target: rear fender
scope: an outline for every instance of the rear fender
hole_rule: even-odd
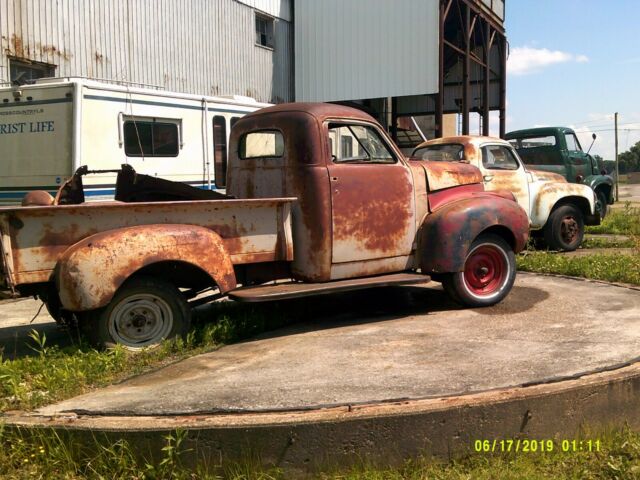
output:
[[[233,289],[237,285],[232,263],[220,236],[211,230],[198,226],[174,224],[136,226],[102,232],[86,238],[67,249],[58,261],[55,271],[55,279],[61,302],[64,308],[73,311],[85,311],[106,306],[120,286],[133,274],[142,268],[159,262],[176,261],[190,264],[204,271],[211,279],[212,285],[216,284],[222,293]]]
[[[419,232],[419,264],[423,273],[441,273],[462,271],[468,251],[472,243],[481,233],[490,229],[502,235],[513,248],[516,253],[524,249],[528,238],[529,222],[525,211],[514,201],[487,193],[452,202],[440,208],[426,217]]]

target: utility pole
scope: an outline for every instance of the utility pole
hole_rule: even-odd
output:
[[[618,153],[618,112],[615,112],[614,118],[615,130],[615,169],[616,173],[615,194],[615,200],[619,202],[619,187],[618,189],[619,181],[619,176]]]

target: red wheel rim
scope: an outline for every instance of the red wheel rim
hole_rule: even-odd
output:
[[[508,267],[502,251],[491,245],[482,245],[471,252],[465,263],[464,278],[466,284],[471,293],[481,296],[491,295],[499,290],[502,286],[508,273]]]

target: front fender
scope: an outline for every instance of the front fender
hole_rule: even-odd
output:
[[[614,182],[613,178],[609,175],[592,175],[585,178],[583,183],[589,186],[595,191],[600,188],[601,190],[603,187],[608,194],[607,202],[611,205],[614,201],[613,191]]]
[[[473,241],[484,231],[498,227],[500,231],[509,233],[509,240],[516,253],[524,249],[528,239],[529,221],[525,211],[514,201],[486,193],[452,202],[438,209],[426,217],[420,229],[419,238],[419,266],[424,273],[441,273],[462,271],[468,251]]]
[[[555,205],[562,201],[568,203],[576,203],[578,207],[586,217],[595,215],[595,195],[593,190],[586,185],[571,183],[564,183],[549,182],[551,183],[534,184],[530,184],[532,198],[531,213],[531,224],[533,228],[542,228],[546,223]]]
[[[222,293],[235,288],[236,282],[233,266],[220,236],[211,230],[197,226],[177,224],[160,224],[129,227],[101,232],[86,238],[68,248],[61,256],[56,266],[55,280],[63,308],[73,311],[83,311],[95,309],[107,305],[119,287],[134,273],[144,267],[158,262],[177,261],[194,265],[209,275],[213,284],[217,284]]]

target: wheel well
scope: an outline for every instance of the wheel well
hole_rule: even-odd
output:
[[[610,197],[612,186],[607,184],[601,184],[596,187],[595,190],[596,193],[600,191],[604,192],[607,200],[608,202]]]
[[[478,236],[488,233],[496,234],[505,240],[509,244],[511,248],[515,250],[516,242],[515,236],[511,230],[504,226],[499,225],[495,225],[482,231]]]
[[[553,207],[551,211],[552,212],[556,210],[560,207],[566,205],[571,205],[577,207],[580,212],[586,217],[591,215],[590,206],[588,200],[582,197],[575,196],[571,196],[560,199]]]
[[[160,261],[141,268],[133,273],[129,278],[140,275],[150,276],[163,279],[179,288],[201,289],[212,286],[216,286],[215,280],[211,278],[209,274],[199,267],[190,263],[179,261]]]

